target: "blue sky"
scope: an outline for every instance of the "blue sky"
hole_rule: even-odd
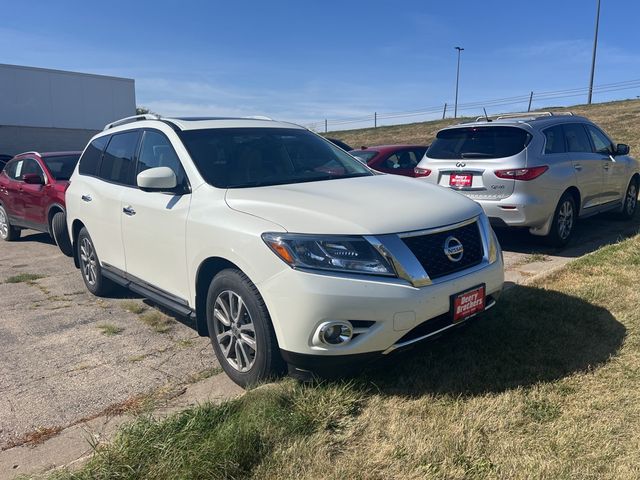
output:
[[[304,123],[369,115],[374,111],[387,112],[418,110],[453,102],[456,62],[455,44],[463,47],[459,103],[465,103],[527,94],[530,90],[551,91],[586,87],[588,83],[596,0],[568,0],[346,1],[180,1],[129,2],[49,1],[3,1],[3,21],[0,27],[0,62],[129,77],[136,79],[137,103],[164,115],[265,115]],[[637,32],[640,2],[629,0],[602,0],[596,85],[640,79],[640,38]],[[595,101],[639,96],[640,88],[593,95]],[[585,103],[585,95],[535,105]],[[488,112],[519,109],[520,105],[490,107]],[[481,106],[461,113],[479,115]]]

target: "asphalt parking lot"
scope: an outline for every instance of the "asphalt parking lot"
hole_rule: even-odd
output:
[[[81,278],[71,259],[63,256],[47,235],[23,231],[22,240],[12,243],[0,242],[0,451],[19,444],[39,433],[53,432],[104,413],[120,409],[162,392],[171,392],[183,385],[219,372],[209,341],[199,337],[190,326],[162,313],[143,299],[124,291],[111,298],[99,299],[87,293]],[[622,222],[603,215],[580,222],[571,246],[561,251],[545,248],[538,239],[520,231],[497,231],[505,252],[506,282],[524,282],[604,245],[637,233],[640,223],[638,215],[632,222]]]

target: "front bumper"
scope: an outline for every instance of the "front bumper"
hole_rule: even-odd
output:
[[[312,273],[290,269],[285,270],[258,286],[270,313],[280,348],[290,356],[308,355],[328,357],[336,357],[388,352],[405,345],[403,339],[412,329],[432,319],[438,319],[450,311],[450,296],[485,283],[487,297],[498,298],[502,289],[504,278],[502,258],[499,254],[497,260],[490,264],[485,261],[473,268],[436,280],[429,285],[416,287],[401,279],[319,273]],[[343,321],[357,324],[370,323],[369,327],[357,329],[358,333],[350,342],[335,346],[320,344],[314,339],[314,332],[325,321]]]

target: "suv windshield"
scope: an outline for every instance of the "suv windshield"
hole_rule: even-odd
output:
[[[489,159],[509,157],[521,152],[529,143],[531,136],[527,131],[516,127],[496,126],[494,127],[467,127],[448,129],[438,132],[437,137],[427,150],[427,157],[437,159]]]
[[[79,154],[71,154],[73,155],[68,155],[46,156],[42,159],[51,173],[56,180],[69,180],[81,155]]]
[[[221,128],[217,129],[185,130],[178,133],[201,174],[208,183],[219,188],[238,188],[328,180],[373,175],[371,171],[359,162],[329,142],[308,131],[299,129],[267,128]]]

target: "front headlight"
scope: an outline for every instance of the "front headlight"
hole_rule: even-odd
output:
[[[388,276],[396,276],[394,269],[388,261],[366,240],[362,237],[354,236],[323,236],[299,234],[271,233],[263,233],[262,238],[275,254],[293,268],[303,268]]]

